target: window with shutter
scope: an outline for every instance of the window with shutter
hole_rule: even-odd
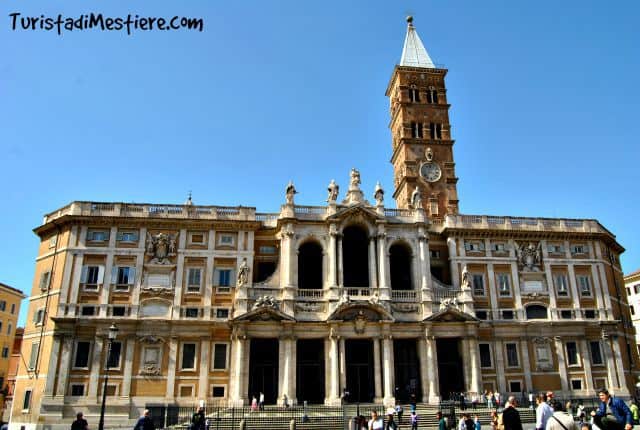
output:
[[[187,291],[194,292],[199,292],[201,287],[201,276],[202,268],[189,268],[188,271]]]
[[[30,354],[29,365],[29,369],[32,370],[36,369],[39,352],[39,342],[33,342]]]
[[[40,281],[40,288],[43,292],[44,291],[48,290],[49,286],[51,271],[46,271],[41,274]]]
[[[23,409],[24,411],[28,411],[30,407],[30,402],[31,398],[32,390],[25,390],[25,392],[23,402]]]

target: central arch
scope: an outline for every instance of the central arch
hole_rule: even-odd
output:
[[[413,290],[412,280],[411,259],[412,257],[410,248],[405,243],[396,243],[391,246],[389,250],[390,273],[391,283],[391,288],[394,290]]]
[[[299,247],[298,262],[298,288],[305,289],[322,289],[323,285],[323,275],[322,271],[323,263],[323,251],[321,245],[314,241],[310,241],[303,244]]]
[[[368,235],[366,230],[359,226],[353,225],[346,227],[343,231],[342,247],[343,269],[343,279],[345,287],[369,287],[369,252]]]

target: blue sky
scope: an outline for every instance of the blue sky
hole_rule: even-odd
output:
[[[392,175],[388,107],[384,93],[391,73],[400,56],[406,28],[405,15],[413,13],[417,30],[434,61],[448,68],[447,83],[461,209],[461,213],[525,216],[596,218],[612,231],[627,250],[622,258],[625,273],[640,268],[640,240],[637,233],[639,166],[638,132],[640,57],[640,3],[632,0],[615,2],[539,0],[535,2],[493,1],[188,1],[3,1],[0,9],[0,141],[2,198],[0,202],[0,281],[25,291],[31,289],[38,238],[30,231],[42,221],[42,215],[75,200],[182,203],[191,189],[196,204],[256,206],[259,211],[277,211],[284,199],[283,188],[291,178],[299,191],[297,204],[322,205],[331,178],[345,187],[351,166],[361,170],[363,187],[370,194],[380,180],[392,206]],[[92,12],[113,16],[140,15],[156,17],[188,16],[204,19],[204,31],[104,32],[95,30],[69,33],[11,30],[10,12],[30,16],[76,16]]]

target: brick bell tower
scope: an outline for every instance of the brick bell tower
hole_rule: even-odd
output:
[[[445,215],[458,213],[457,178],[455,174],[453,154],[453,141],[451,137],[448,111],[450,106],[447,102],[444,78],[448,70],[436,66],[429,56],[413,25],[413,19],[410,15],[407,19],[408,26],[400,64],[395,67],[386,91],[390,104],[392,144],[392,155],[391,159],[394,169],[394,197],[398,208],[410,208],[421,204],[431,220],[443,219]]]

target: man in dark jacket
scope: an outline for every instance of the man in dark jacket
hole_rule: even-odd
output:
[[[206,426],[206,419],[204,411],[204,407],[199,407],[199,408],[197,412],[193,414],[192,419],[191,426],[191,430],[205,430]]]
[[[521,419],[519,413],[516,408],[517,404],[514,396],[510,396],[508,399],[508,404],[505,408],[502,415],[502,421],[504,426],[504,430],[523,430]]]
[[[155,430],[155,426],[152,419],[151,419],[149,410],[146,409],[135,425],[134,430]]]
[[[631,412],[628,406],[620,399],[611,396],[607,389],[601,389],[598,393],[601,402],[597,411],[592,411],[591,414],[594,418],[595,424],[603,430],[631,430],[633,427],[633,420]]]
[[[71,430],[88,430],[88,425],[87,421],[83,418],[83,413],[78,411],[77,415],[77,419],[73,422],[71,426]]]

